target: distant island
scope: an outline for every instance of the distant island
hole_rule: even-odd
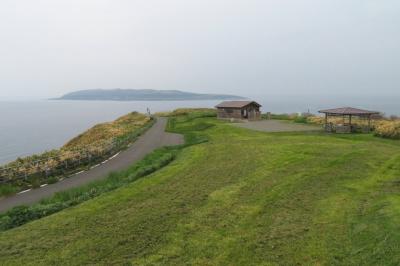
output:
[[[218,94],[203,94],[179,91],[180,90],[161,90],[141,89],[137,90],[133,89],[93,89],[91,90],[82,90],[73,92],[66,94],[59,98],[51,99],[52,100],[91,100],[114,101],[169,101],[192,100],[232,100],[245,99],[244,97],[232,95]]]

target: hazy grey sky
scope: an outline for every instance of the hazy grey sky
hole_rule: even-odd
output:
[[[340,93],[397,93],[400,89],[400,1],[394,0],[137,0],[0,0],[0,99],[55,97],[71,90],[95,88],[136,88],[177,89],[190,91],[244,94],[293,93],[326,93],[332,89]]]

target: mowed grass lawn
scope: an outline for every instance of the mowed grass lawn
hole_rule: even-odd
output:
[[[237,128],[213,118],[200,118],[187,121],[181,117],[173,125],[177,131],[188,132],[199,129],[194,133],[209,137],[208,142],[183,149],[173,163],[159,171],[128,186],[103,195],[77,206],[11,230],[0,233],[0,264],[9,265],[49,264],[58,265],[111,264],[140,265],[400,265],[400,142],[379,139],[369,135],[338,136],[319,133],[266,133]]]

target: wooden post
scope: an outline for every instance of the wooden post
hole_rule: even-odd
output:
[[[349,115],[349,121],[350,133],[354,132],[353,131],[352,124],[352,115]]]
[[[328,131],[328,113],[325,113],[325,131]]]
[[[368,134],[371,130],[371,115],[368,115]]]

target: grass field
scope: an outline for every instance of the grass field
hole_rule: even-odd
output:
[[[213,118],[189,118],[184,116],[171,119],[169,125],[172,130],[185,133],[188,139],[206,139],[210,141],[183,149],[171,164],[145,178],[71,208],[11,230],[0,233],[0,265],[56,265],[111,264],[134,265],[398,265],[400,261],[400,159],[400,142],[375,138],[370,135],[327,135],[320,133],[266,133],[237,128]]]

